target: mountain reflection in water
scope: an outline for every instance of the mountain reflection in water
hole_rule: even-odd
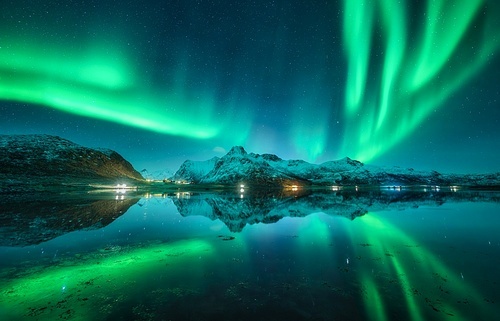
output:
[[[115,195],[105,196],[34,198],[34,202],[4,198],[2,205],[2,239],[0,251],[0,319],[73,320],[336,320],[492,320],[500,314],[499,276],[495,272],[500,263],[500,199],[498,193],[465,191],[457,192],[380,191],[348,192],[294,190],[285,192],[205,193],[181,192],[170,194],[125,195],[116,200]],[[42,221],[46,221],[32,237],[20,227]],[[57,230],[59,234],[44,238],[44,225],[50,231]]]
[[[0,231],[1,235],[0,246],[25,246],[44,242],[69,232],[85,229],[96,229],[101,228],[109,224],[124,213],[141,198],[137,197],[125,198],[122,194],[111,199],[99,197],[92,195],[55,195],[40,193],[28,194],[30,195],[18,194],[5,196],[0,202],[1,209],[0,214]]]
[[[303,217],[313,213],[321,212],[330,215],[339,215],[352,220],[371,211],[394,210],[403,210],[407,208],[417,208],[421,206],[439,206],[448,201],[459,202],[470,201],[474,202],[481,201],[500,202],[500,197],[495,193],[466,191],[460,193],[452,192],[439,192],[431,193],[420,191],[383,191],[379,190],[356,192],[320,191],[300,190],[277,191],[269,190],[243,194],[225,193],[198,193],[184,192],[170,195],[181,216],[202,215],[214,220],[218,219],[223,222],[231,232],[241,232],[246,225],[258,223],[274,223],[285,217]]]

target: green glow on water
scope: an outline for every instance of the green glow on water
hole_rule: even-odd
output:
[[[135,249],[125,253],[120,252],[103,255],[97,255],[84,260],[77,259],[62,266],[49,267],[40,271],[10,280],[6,280],[1,286],[0,315],[4,320],[36,315],[38,320],[52,320],[67,309],[73,310],[72,315],[80,320],[96,319],[100,313],[106,314],[113,311],[101,311],[113,307],[106,307],[106,303],[115,306],[122,296],[132,296],[139,293],[143,283],[151,282],[151,277],[163,274],[167,275],[182,274],[189,271],[192,284],[183,284],[187,289],[193,284],[197,284],[203,276],[203,267],[206,261],[211,259],[214,253],[213,245],[201,240],[190,240]],[[175,285],[175,278],[167,282]]]
[[[345,0],[344,5],[344,35],[345,52],[348,64],[346,84],[344,112],[345,116],[344,141],[338,155],[343,156],[347,155],[364,162],[368,162],[385,153],[403,141],[411,135],[431,117],[433,112],[445,105],[447,100],[482,70],[500,49],[499,25],[500,9],[497,5],[482,0],[460,1],[429,1],[422,15],[411,16],[412,21],[417,19],[416,30],[410,30],[410,12],[406,12],[404,2],[393,0],[366,1],[362,0],[353,1]],[[372,41],[375,29],[380,31],[384,46],[381,54],[373,52]],[[480,17],[482,23],[472,23]]]
[[[369,213],[353,220],[319,212],[303,217],[287,217],[273,224],[253,224],[245,226],[241,233],[233,233],[234,239],[227,239],[227,229],[207,218],[194,216],[185,217],[169,216],[171,226],[161,232],[173,237],[181,237],[186,240],[171,243],[141,242],[130,248],[104,249],[55,262],[51,267],[37,266],[28,269],[24,263],[12,271],[1,270],[0,287],[0,320],[12,320],[31,317],[40,320],[52,320],[61,316],[76,320],[103,319],[126,316],[134,308],[145,306],[159,318],[165,308],[181,306],[191,308],[191,301],[216,300],[219,306],[202,308],[217,312],[221,305],[237,313],[252,303],[257,310],[271,302],[291,302],[300,306],[300,311],[322,311],[326,314],[332,306],[341,308],[346,301],[352,306],[343,316],[355,311],[354,319],[368,319],[378,321],[392,320],[396,314],[402,319],[415,321],[432,320],[486,320],[498,310],[498,305],[486,302],[487,297],[469,275],[475,264],[468,265],[465,280],[461,274],[461,265],[451,261],[454,257],[441,254],[449,248],[447,243],[432,247],[426,247],[441,239],[426,236],[428,222],[415,217],[401,218],[388,212]],[[148,213],[166,214],[164,205],[150,200]],[[139,216],[142,220],[141,210],[128,219],[133,226]],[[25,257],[36,265],[39,257]],[[469,254],[463,258],[474,258],[476,253]],[[289,309],[289,304],[276,309]],[[6,277],[11,272],[17,277]],[[453,268],[447,266],[447,262],[452,262]],[[156,226],[160,221],[151,221]]]
[[[328,223],[321,219],[321,217],[317,215],[310,215],[305,218],[300,230],[300,235],[304,236],[303,239],[308,241],[313,240],[317,240],[322,242],[329,242],[330,234],[330,230],[328,226]]]
[[[401,294],[405,301],[409,320],[419,321],[426,320],[424,309],[427,303],[441,312],[444,319],[463,320],[468,320],[471,316],[465,316],[459,306],[451,304],[452,299],[440,300],[441,293],[433,293],[440,282],[447,288],[449,293],[453,293],[453,298],[460,299],[467,298],[486,315],[492,312],[476,289],[461,278],[459,273],[450,269],[435,255],[421,246],[416,246],[417,242],[403,231],[375,214],[370,213],[358,219],[352,223],[352,229],[348,228],[353,247],[359,249],[355,243],[364,242],[370,246],[363,247],[363,251],[357,251],[359,255],[367,256],[366,250],[371,257],[381,261],[376,265],[381,269],[377,274],[388,274],[396,277],[401,290]],[[389,307],[391,302],[382,300],[378,287],[384,286],[373,272],[361,271],[360,276],[367,293],[365,300],[365,306],[368,314],[376,316],[375,320],[387,320],[384,306]],[[422,298],[415,291],[426,292],[429,302],[422,302]],[[407,249],[397,251],[394,245],[405,245]]]
[[[327,222],[325,222],[319,215],[311,215],[303,219],[305,223],[301,224],[299,231],[297,231],[299,236],[297,239],[297,248],[296,252],[301,255],[306,254],[312,254],[316,257],[324,258],[325,262],[330,262],[334,255],[332,247],[328,246],[332,243],[331,236],[331,232]],[[310,253],[312,248],[314,248],[313,253]]]
[[[395,268],[393,273],[398,278],[401,285],[402,295],[406,301],[407,307],[410,314],[411,320],[418,321],[426,320],[424,319],[415,298],[411,291],[412,282],[407,275],[404,263],[408,258],[402,258],[394,255],[388,256],[390,249],[386,244],[395,244],[392,242],[386,242],[388,238],[401,238],[405,237],[401,231],[397,231],[394,226],[391,228],[387,227],[385,223],[368,215],[367,215],[362,219],[371,229],[367,229],[364,234],[368,243],[373,249],[372,254],[383,259],[382,264],[386,267],[388,272],[390,267]],[[376,287],[366,274],[362,278],[372,286],[367,289],[372,292],[376,290]],[[386,320],[387,318],[386,314],[376,313],[380,317],[376,320]],[[367,303],[367,311],[371,311],[374,309]],[[384,238],[376,232],[383,233],[386,237]],[[383,306],[382,300],[380,299],[378,304]],[[366,300],[370,300],[371,295],[369,294]],[[377,291],[377,297],[381,297]],[[379,306],[377,309],[381,309]]]
[[[370,276],[363,274],[361,278],[361,282],[363,286],[366,291],[366,295],[364,295],[364,301],[365,307],[372,320],[377,321],[384,321],[388,320],[383,300],[377,286]]]
[[[411,289],[404,287],[402,289],[404,298],[405,298],[409,313],[412,319],[416,321],[422,321],[426,319],[422,315],[415,297],[411,293]],[[394,256],[389,258],[391,263],[394,268],[397,275],[402,285],[407,285],[411,284],[411,280],[408,277],[405,269],[401,260]]]

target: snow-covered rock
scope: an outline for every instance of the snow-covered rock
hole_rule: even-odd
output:
[[[194,182],[200,182],[203,177],[204,177],[212,170],[219,159],[218,157],[214,157],[206,161],[196,161],[186,160],[180,167],[173,176],[173,180],[177,181]]]
[[[161,170],[151,171],[151,172],[146,169],[140,170],[140,174],[147,180],[164,181],[169,179],[173,176],[173,172],[169,170]]]
[[[413,169],[405,169],[398,167],[380,167],[367,165],[347,157],[336,161],[330,161],[320,164],[313,164],[300,160],[284,160],[275,155],[247,153],[242,146],[235,146],[223,157],[200,162],[186,161],[174,175],[175,179],[204,184],[235,184],[244,183],[250,185],[352,185],[394,186],[421,185],[448,185],[487,186],[500,185],[500,174],[482,174],[470,175],[442,174],[435,171],[417,171]]]
[[[276,156],[268,154],[260,155],[253,153],[249,154],[240,146],[234,146],[227,154],[220,158],[215,157],[207,161],[201,162],[187,161],[183,163],[179,169],[174,175],[174,179],[177,181],[181,180],[207,184],[235,184],[242,183],[250,185],[263,185],[292,184],[302,180],[284,171],[280,170],[279,166],[283,161]]]

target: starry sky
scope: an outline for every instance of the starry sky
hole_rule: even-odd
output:
[[[235,145],[243,145],[248,152],[276,154],[285,159],[301,159],[317,163],[347,156],[370,164],[463,173],[500,171],[500,2],[495,0],[440,0],[418,1],[384,0],[307,1],[269,0],[228,1],[222,0],[177,1],[83,0],[2,0],[0,6],[0,134],[23,134],[40,133],[58,135],[85,146],[110,148],[119,152],[139,170],[176,170],[185,159],[203,160],[222,155]]]

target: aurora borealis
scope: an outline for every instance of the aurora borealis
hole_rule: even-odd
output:
[[[498,49],[500,44],[499,33],[500,27],[491,13],[483,10],[481,19],[477,18],[482,6],[490,7],[483,1],[429,1],[424,11],[426,19],[421,22],[420,34],[414,37],[406,25],[407,8],[400,1],[347,1],[344,19],[345,41],[348,55],[349,69],[346,87],[346,110],[348,127],[345,145],[346,154],[357,155],[355,159],[370,160],[384,153],[413,133],[429,116],[434,111],[446,102],[450,96],[467,83],[488,61]],[[380,71],[376,75],[380,76],[380,80],[368,84],[367,78],[374,64],[369,64],[372,34],[374,27],[380,27],[382,35],[382,48],[383,56],[379,65]],[[378,16],[382,26],[376,26],[374,22]],[[479,33],[477,24],[482,24]]]
[[[115,149],[140,169],[175,169],[183,159],[205,159],[220,155],[234,145],[243,145],[248,151],[276,154],[283,158],[299,158],[314,163],[348,156],[367,163],[464,172],[499,171],[498,127],[500,116],[499,88],[500,4],[492,0],[430,1],[362,0],[328,1],[320,3],[257,0],[234,3],[223,1],[22,1],[3,1],[0,7],[0,134],[43,133],[59,135],[81,144]]]

